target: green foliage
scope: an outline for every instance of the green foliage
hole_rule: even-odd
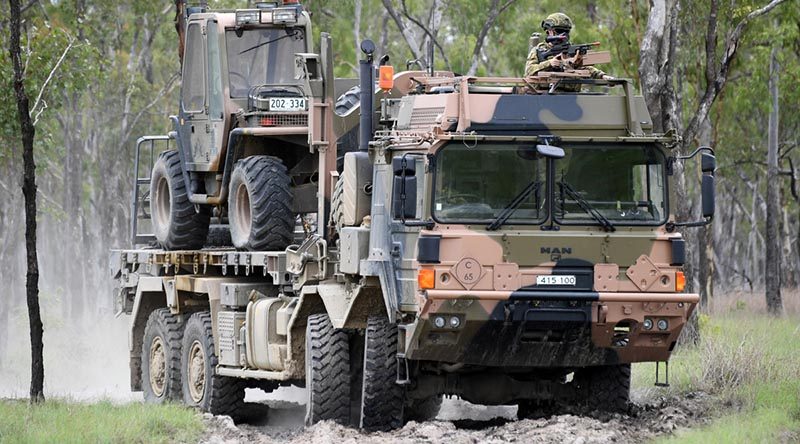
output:
[[[107,402],[92,404],[82,404],[63,401],[49,401],[39,405],[31,405],[26,401],[0,401],[0,442],[11,444],[18,443],[68,443],[91,442],[128,443],[155,443],[194,442],[198,440],[204,429],[199,417],[194,411],[174,405],[155,406],[135,403],[123,405],[118,405]]]
[[[740,404],[741,408],[734,412],[721,410],[715,414],[722,416],[709,425],[676,436],[665,441],[704,442],[776,442],[800,430],[800,358],[796,345],[800,337],[797,318],[774,319],[745,312],[735,312],[724,316],[701,319],[701,332],[702,342],[698,347],[679,347],[670,362],[671,388],[665,389],[668,393],[679,394],[701,390],[717,396],[720,402]],[[634,365],[634,386],[641,390],[651,383],[655,369],[653,363]]]

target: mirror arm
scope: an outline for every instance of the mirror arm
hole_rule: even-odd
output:
[[[696,227],[701,227],[709,225],[713,220],[713,216],[704,218],[705,219],[701,221],[687,222],[668,222],[665,226],[666,231],[671,233],[675,231],[679,227],[687,228]]]

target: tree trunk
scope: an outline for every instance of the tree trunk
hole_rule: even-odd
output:
[[[771,102],[771,109],[768,126],[768,149],[767,162],[768,166],[767,189],[766,242],[766,268],[765,272],[766,288],[766,300],[767,310],[770,315],[779,316],[782,312],[781,287],[781,240],[779,224],[780,218],[780,186],[778,148],[779,103],[778,98],[778,73],[777,48],[773,47],[770,60],[770,69],[769,86]]]
[[[10,55],[13,63],[14,77],[13,81],[23,146],[23,193],[25,205],[25,218],[26,222],[25,239],[27,255],[26,293],[30,328],[31,352],[31,372],[30,401],[36,403],[44,400],[43,386],[44,380],[43,349],[43,330],[38,297],[38,286],[39,276],[36,246],[36,183],[33,147],[35,131],[30,115],[29,100],[25,91],[23,66],[20,52],[21,14],[19,0],[9,0],[10,8]]]

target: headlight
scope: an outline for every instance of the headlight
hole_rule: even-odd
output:
[[[450,327],[455,329],[456,328],[460,327],[461,321],[459,317],[457,316],[453,316],[452,318],[451,316],[449,323]]]
[[[236,26],[242,26],[248,24],[260,23],[260,18],[261,12],[257,10],[247,10],[243,11],[236,11]]]
[[[443,328],[445,325],[445,321],[444,317],[438,316],[436,317],[435,317],[433,322],[435,327],[438,328]]]
[[[657,325],[658,329],[663,331],[667,330],[668,326],[668,321],[665,319],[659,319]]]
[[[643,323],[643,328],[646,330],[651,330],[653,327],[653,323],[652,319],[646,317]]]
[[[277,8],[273,10],[273,24],[293,24],[297,22],[297,10],[294,8]]]

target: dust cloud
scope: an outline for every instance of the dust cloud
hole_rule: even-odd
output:
[[[50,301],[47,293],[43,293],[41,303],[44,326],[44,346],[45,396],[49,398],[63,398],[75,401],[90,402],[105,400],[120,402],[141,400],[141,394],[130,392],[129,380],[127,332],[130,318],[125,317],[115,318],[111,310],[94,311],[72,319],[60,318],[60,304],[55,304]],[[7,328],[9,333],[4,354],[0,358],[0,398],[23,398],[28,396],[30,377],[30,347],[27,312],[24,303],[11,308]],[[111,291],[96,296],[111,298]]]

